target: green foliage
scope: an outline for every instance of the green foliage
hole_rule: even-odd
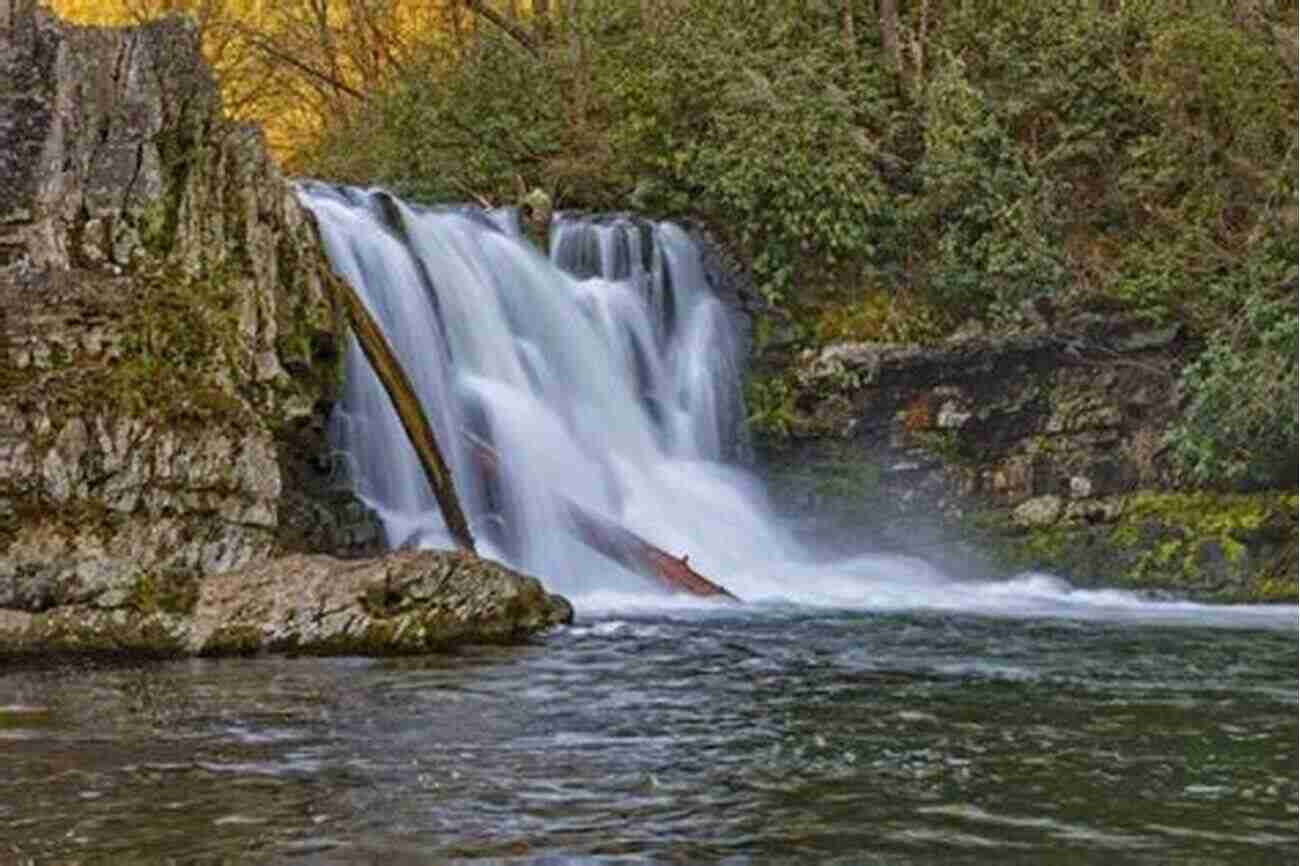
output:
[[[1298,436],[1297,395],[1300,391],[1300,378],[1297,374],[1298,336],[1300,331],[1294,270],[1298,252],[1293,234],[1278,241],[1273,255],[1257,255],[1212,285],[1220,307],[1234,314],[1211,334],[1207,349],[1184,370],[1181,384],[1187,403],[1181,422],[1170,434],[1174,452],[1189,479],[1200,484],[1231,485],[1248,488],[1296,483]]]
[[[850,292],[832,294],[809,315],[813,320],[813,337],[817,343],[854,342],[863,341],[893,343],[922,343],[935,341],[943,336],[951,319],[951,312],[904,293],[893,293],[883,290],[858,287]]]
[[[922,210],[937,241],[932,262],[932,298],[969,314],[1014,309],[1022,300],[1057,290],[1064,275],[1059,249],[1051,237],[1051,220],[1046,218],[1042,180],[1030,171],[1015,141],[981,92],[967,80],[962,62],[951,57],[931,81],[927,93],[926,151],[919,170],[924,180]]]
[[[746,384],[746,403],[749,413],[745,421],[750,429],[759,435],[781,439],[788,438],[799,421],[794,404],[795,390],[783,375],[767,378],[751,378]]]
[[[559,208],[635,209],[702,221],[751,265],[756,285],[805,345],[846,338],[935,339],[967,318],[1016,326],[1023,301],[1050,294],[1058,310],[1079,303],[1137,312],[1159,322],[1178,322],[1207,352],[1186,371],[1187,420],[1172,443],[1192,482],[1212,484],[1295,480],[1295,294],[1274,291],[1297,255],[1279,236],[1296,234],[1296,9],[1282,4],[1187,0],[1070,1],[978,0],[933,5],[924,24],[913,4],[902,4],[903,76],[884,53],[876,15],[858,3],[853,41],[846,39],[838,3],[695,1],[670,14],[642,18],[649,5],[631,0],[586,0],[531,54],[486,21],[456,50],[432,41],[400,78],[330,127],[294,168],[333,179],[382,184],[417,198],[514,202],[525,188],[543,187]],[[757,414],[779,428],[787,400],[762,393]]]
[[[585,208],[635,207],[662,215],[692,215],[720,229],[751,261],[758,283],[771,302],[780,302],[805,276],[831,273],[839,264],[870,258],[898,223],[882,163],[888,138],[907,124],[896,118],[901,105],[889,92],[887,75],[875,64],[849,63],[839,42],[825,37],[833,17],[796,16],[782,4],[765,4],[738,19],[734,5],[716,0],[694,4],[689,15],[670,16],[643,27],[636,4],[611,0],[592,4],[572,33],[560,33],[539,63],[496,29],[486,29],[457,63],[448,62],[443,45],[391,91],[377,94],[358,115],[328,130],[314,150],[301,154],[300,169],[353,182],[379,182],[416,197],[514,201],[521,187],[543,186],[559,206]]]

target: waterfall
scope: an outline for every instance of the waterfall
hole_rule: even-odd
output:
[[[957,580],[918,559],[873,553],[821,561],[794,540],[774,516],[757,481],[730,459],[742,417],[733,324],[709,285],[698,248],[680,227],[628,218],[556,218],[549,259],[522,239],[513,210],[415,207],[381,191],[310,184],[299,187],[300,196],[316,217],[327,253],[336,271],[353,286],[383,330],[417,392],[449,465],[481,553],[542,577],[550,588],[576,598],[583,609],[711,602],[668,600],[661,589],[587,546],[574,523],[573,508],[631,531],[751,601],[897,609],[924,607],[995,614],[1164,619],[1206,615],[1218,609],[1182,602],[1153,602],[1127,591],[1078,589],[1051,575],[1021,574],[998,581]],[[333,416],[333,438],[347,457],[350,484],[381,516],[391,545],[453,546],[427,482],[389,398],[353,338],[348,350],[343,394]],[[489,443],[498,456],[492,471],[486,471],[475,443]],[[1255,608],[1232,608],[1244,621],[1267,613]]]
[[[416,207],[381,191],[308,184],[299,193],[317,218],[326,251],[336,271],[357,290],[409,374],[449,464],[482,553],[546,578],[552,588],[575,595],[599,590],[638,591],[651,585],[578,541],[565,503],[619,524],[710,575],[734,576],[789,556],[790,544],[773,520],[757,483],[726,459],[734,450],[742,420],[737,351],[730,316],[709,286],[698,246],[679,226],[621,217],[555,219],[549,260],[521,238],[513,211]],[[353,340],[346,363],[346,382],[332,424],[354,488],[381,516],[391,545],[453,546],[418,463],[385,392]],[[473,442],[488,442],[500,457],[498,469],[486,474],[475,457]]]

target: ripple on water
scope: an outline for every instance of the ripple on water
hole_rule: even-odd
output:
[[[588,620],[532,646],[475,650],[445,657],[367,662],[267,659],[0,675],[0,705],[49,707],[24,733],[20,748],[0,749],[0,838],[23,856],[43,862],[180,859],[269,863],[470,862],[802,862],[983,863],[1003,858],[1046,864],[1195,862],[1272,863],[1296,859],[1296,636],[1277,632],[971,617],[952,614],[784,611],[715,619],[684,611]]]

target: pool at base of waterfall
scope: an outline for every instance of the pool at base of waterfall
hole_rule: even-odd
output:
[[[1287,863],[1297,860],[1297,640],[1294,608],[1169,620],[993,616],[941,611],[871,611],[784,604],[594,608],[579,601],[579,621],[529,645],[402,660],[264,658],[109,667],[58,665],[0,672],[0,861],[13,863],[614,864],[650,863],[1045,864]]]

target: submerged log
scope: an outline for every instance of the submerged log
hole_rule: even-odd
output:
[[[475,543],[454,488],[453,478],[410,381],[392,351],[380,328],[350,285],[340,278],[335,283],[362,350],[388,395],[418,457],[446,524],[457,546],[471,553],[475,552]]]
[[[570,501],[566,502],[568,513],[578,530],[580,540],[593,549],[613,559],[636,573],[652,578],[669,589],[703,597],[719,596],[738,601],[737,596],[697,572],[688,564],[689,556],[675,557],[650,543],[629,530],[595,514]]]
[[[652,579],[668,589],[701,597],[721,597],[736,601],[740,600],[728,590],[695,571],[689,564],[689,556],[675,557],[624,527],[590,511],[574,501],[564,498],[562,502],[577,532],[578,539],[592,549],[619,563],[633,572]],[[468,431],[462,433],[471,444],[475,460],[484,475],[491,478],[499,472],[499,456],[490,444]]]

